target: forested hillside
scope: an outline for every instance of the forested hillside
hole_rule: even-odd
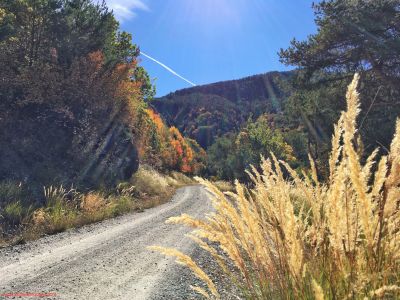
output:
[[[155,100],[152,103],[170,125],[171,123],[178,128],[185,134],[197,140],[202,147],[207,148],[214,142],[216,138],[229,132],[233,132],[239,130],[244,122],[246,122],[250,117],[255,118],[259,117],[262,113],[278,114],[282,112],[283,102],[286,96],[283,87],[284,82],[294,74],[289,72],[271,72],[265,74],[252,76],[237,80],[226,81],[194,87],[177,91],[166,96]]]
[[[312,156],[322,177],[327,177],[329,146],[334,124],[339,118],[341,111],[345,109],[345,90],[355,72],[360,72],[361,77],[359,90],[361,94],[361,124],[359,131],[362,138],[359,142],[361,147],[370,151],[380,146],[383,154],[388,149],[394,130],[395,119],[400,114],[400,85],[399,68],[400,64],[399,5],[396,1],[354,1],[326,1],[313,5],[318,33],[309,37],[307,41],[298,41],[294,39],[288,49],[281,49],[279,54],[281,62],[289,66],[296,66],[296,71],[282,73],[274,72],[231,81],[221,82],[180,90],[154,101],[153,104],[167,122],[178,128],[208,150],[208,174],[227,179],[239,178],[244,179],[243,170],[260,161],[260,154],[267,155],[271,149],[284,149],[288,151],[277,151],[277,155],[284,159],[290,154],[297,158],[292,164],[293,167],[305,166],[308,160],[308,153]],[[265,131],[270,131],[274,138],[265,138]],[[280,148],[276,148],[276,141],[279,141]]]
[[[0,5],[0,74],[1,78],[0,85],[0,179],[37,183],[39,186],[64,183],[93,187],[102,184],[114,184],[120,180],[126,180],[138,169],[139,161],[151,163],[160,168],[191,172],[193,168],[191,164],[193,154],[186,154],[190,147],[176,130],[163,132],[162,124],[153,124],[158,121],[147,107],[147,101],[154,95],[154,89],[145,70],[136,63],[140,52],[139,47],[132,43],[132,35],[119,30],[119,26],[112,13],[105,4],[94,4],[89,0],[61,0],[27,1],[2,1]],[[169,152],[171,157],[166,157],[164,152]],[[179,146],[178,152],[173,149]]]
[[[283,30],[301,36],[294,26],[305,26],[292,17],[301,13],[292,7],[303,1],[250,1],[36,0],[0,0],[0,248],[0,269],[1,297],[47,296],[73,299],[95,298],[192,299],[191,295],[177,285],[185,284],[207,299],[268,299],[374,299],[400,299],[400,0],[321,0],[313,3],[315,31],[302,33],[304,40],[283,41],[277,37]],[[216,68],[240,60],[240,75],[271,57],[267,52],[250,58],[249,50],[263,52],[263,43],[288,46],[277,53],[283,72],[273,72],[183,89],[156,100],[154,81],[143,66],[154,63],[186,83],[208,80],[197,66],[206,62],[214,78],[225,78]],[[164,206],[109,222],[66,233],[57,238],[28,243],[34,239],[160,205]],[[193,282],[179,269],[168,269],[171,261],[154,259],[154,250],[177,258],[177,262],[188,267],[203,284]],[[133,35],[122,30],[117,18],[141,39],[151,55],[159,55],[162,62],[142,52]],[[193,229],[191,233],[181,229],[169,230],[166,223],[184,224]],[[155,297],[153,291],[162,288],[173,292],[174,296]],[[159,89],[171,91],[174,82],[164,78]],[[19,293],[29,287],[51,294]],[[241,53],[225,47],[239,45],[246,51]],[[179,251],[178,247],[189,253],[192,258]],[[153,243],[171,247],[149,246]]]
[[[215,280],[205,266],[195,264],[192,258],[177,250],[163,247],[151,247],[163,254],[175,257],[179,263],[187,266],[204,284],[192,288],[209,299],[223,299],[221,294],[229,284],[218,286],[218,279],[225,276],[243,299],[400,299],[400,101],[400,2],[391,0],[324,0],[313,3],[317,31],[302,41],[293,39],[289,47],[278,52],[282,63],[296,67],[296,71],[286,83],[287,96],[282,103],[282,123],[270,122],[270,110],[255,120],[249,120],[238,130],[217,139],[208,149],[208,171],[210,175],[228,179],[241,178],[235,184],[234,192],[224,194],[221,185],[205,180],[200,180],[212,194],[214,211],[204,219],[185,214],[169,219],[169,223],[186,225],[194,230],[189,235],[200,247],[208,252],[224,275]],[[305,151],[305,155],[298,157],[299,151]]]
[[[198,173],[204,166],[204,152],[195,141],[186,138],[174,127],[169,128],[148,105],[155,92],[146,70],[138,64],[139,47],[133,43],[131,34],[120,30],[118,22],[104,1],[78,0],[2,0],[0,4],[0,218],[1,233],[17,228],[21,223],[32,224],[35,214],[46,224],[46,231],[55,231],[79,224],[117,214],[136,206],[133,194],[138,197],[151,194],[167,194],[168,184],[162,189],[147,191],[145,186],[151,184],[151,177],[146,172],[136,175],[140,165],[147,165],[161,172],[177,171],[189,174]],[[133,186],[133,181],[145,183],[121,198],[121,190],[116,189],[118,184]]]

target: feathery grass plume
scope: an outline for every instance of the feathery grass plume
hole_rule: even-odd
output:
[[[357,147],[357,134],[356,119],[359,113],[359,96],[356,88],[360,77],[356,74],[346,93],[347,110],[343,112],[335,128],[332,140],[332,151],[329,159],[330,175],[328,182],[319,182],[317,171],[311,159],[311,171],[302,171],[300,175],[284,162],[279,162],[272,153],[270,159],[262,159],[260,168],[251,167],[247,173],[252,181],[251,189],[236,181],[235,192],[224,193],[208,180],[197,179],[210,193],[214,211],[201,220],[185,215],[169,219],[169,223],[184,224],[193,228],[190,237],[213,257],[234,285],[243,291],[243,296],[248,299],[363,299],[367,296],[373,298],[398,296],[400,283],[400,128],[400,120],[396,126],[396,132],[388,155],[380,158],[376,169],[374,166],[378,152],[374,151],[363,165],[360,151]],[[192,261],[185,257],[180,262],[193,269]],[[206,284],[210,284],[209,277],[204,277]],[[195,273],[201,274],[198,269],[194,268]],[[283,173],[282,166],[288,171]],[[163,248],[155,248],[162,252]]]
[[[387,294],[388,294],[394,297],[395,296],[400,294],[400,287],[395,285],[390,285],[392,286],[384,286],[380,288],[370,292],[370,296],[372,297],[381,298]]]
[[[191,286],[191,289],[195,291],[207,299],[210,299],[210,295],[202,288],[197,286],[192,286],[191,284],[190,288]]]
[[[158,251],[162,253],[167,256],[171,256],[176,258],[176,262],[180,264],[184,265],[190,268],[195,275],[201,280],[206,283],[208,288],[212,294],[217,298],[220,298],[216,288],[214,284],[205,272],[188,256],[174,249],[165,248],[156,246],[150,246],[148,249]],[[202,289],[207,295],[209,294]],[[198,287],[195,291],[199,291]]]
[[[61,185],[59,188],[51,186],[47,188],[45,186],[44,189],[44,195],[46,199],[47,205],[47,206],[51,206],[56,204],[57,203],[64,201],[68,193],[65,188]]]
[[[342,113],[339,120],[337,124],[334,125],[334,132],[332,138],[332,148],[331,153],[329,159],[330,177],[331,181],[333,179],[333,175],[336,169],[337,164],[339,160],[339,157],[342,151],[341,140],[341,138],[343,134],[343,122],[344,114]]]
[[[324,294],[322,289],[320,285],[313,279],[312,282],[312,286],[315,298],[315,300],[324,300]]]

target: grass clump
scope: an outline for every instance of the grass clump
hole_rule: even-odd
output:
[[[23,208],[19,200],[15,202],[12,202],[7,204],[4,209],[3,216],[5,220],[13,225],[18,224],[22,221],[23,217]]]
[[[239,286],[246,299],[398,299],[400,295],[400,220],[399,204],[400,198],[400,121],[397,122],[396,131],[388,154],[375,161],[377,151],[372,152],[364,165],[357,147],[356,119],[359,112],[359,96],[357,92],[358,75],[355,76],[347,91],[347,111],[342,113],[332,139],[332,150],[329,161],[330,173],[328,182],[320,182],[312,159],[310,172],[304,172],[301,176],[286,163],[278,160],[272,153],[270,159],[264,159],[259,169],[254,168],[248,173],[253,183],[250,189],[236,181],[235,192],[224,193],[211,182],[199,179],[210,191],[215,212],[209,215],[206,220],[199,220],[187,215],[171,218],[168,222],[188,225],[195,229],[190,237],[204,249],[208,251],[231,280],[232,284]],[[196,288],[203,296],[219,298],[218,292],[213,289],[208,276],[202,273],[202,280],[208,285],[208,291]],[[154,248],[166,254],[170,254],[179,258],[183,256],[167,249]],[[191,260],[179,260],[194,271]],[[286,172],[292,176],[288,179],[284,176]]]
[[[73,227],[78,224],[79,211],[78,206],[79,201],[81,201],[81,195],[73,189],[67,190],[62,186],[58,187],[51,186],[48,188],[44,188],[45,205],[35,211],[32,217],[32,221],[35,226],[36,231],[42,231],[45,233],[57,233]]]
[[[166,202],[173,194],[177,188],[194,183],[192,179],[181,173],[172,171],[170,174],[162,174],[148,166],[142,166],[132,178],[132,183],[134,187],[133,194],[141,201],[135,202],[135,209],[140,211],[144,209],[156,206]]]
[[[0,243],[5,245],[37,238],[44,234],[54,234],[72,228],[99,221],[133,211],[140,211],[164,203],[170,198],[177,188],[192,180],[187,177],[178,173],[174,173],[170,175],[164,175],[149,167],[145,166],[140,168],[130,181],[121,183],[114,190],[92,191],[82,193],[73,188],[67,189],[62,186],[57,187],[51,186],[43,189],[42,204],[32,204],[30,200],[34,195],[29,193],[22,184],[10,182],[0,182]]]
[[[216,186],[220,191],[225,192],[233,192],[235,189],[235,187],[231,182],[222,180],[218,180],[213,182],[214,186]]]
[[[28,193],[22,183],[20,183],[9,181],[4,181],[0,183],[0,228],[3,233],[8,231],[13,232],[17,231],[19,227],[23,224],[27,223],[33,211],[33,205],[26,202]]]
[[[138,171],[133,175],[132,182],[135,187],[136,193],[143,195],[157,195],[164,194],[170,186],[168,181],[166,177],[159,173],[155,170],[151,168],[146,166],[147,167],[140,167]]]
[[[21,204],[21,201],[15,201],[9,203],[5,206],[3,211],[0,215],[4,222],[9,224],[11,226],[18,226],[27,222],[31,215],[33,211],[33,207],[34,206],[30,205],[26,207]]]

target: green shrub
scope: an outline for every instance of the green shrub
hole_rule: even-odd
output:
[[[112,214],[115,215],[121,215],[130,211],[131,211],[134,206],[134,199],[128,196],[120,196],[113,200]]]
[[[4,209],[4,211],[2,215],[6,222],[10,223],[12,225],[19,225],[24,217],[24,211],[20,201],[15,201],[17,202],[12,202],[7,204]]]
[[[22,183],[19,183],[11,181],[4,181],[0,182],[0,205],[18,201],[27,198],[27,194],[23,187]]]

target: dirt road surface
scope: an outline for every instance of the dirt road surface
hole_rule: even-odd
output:
[[[44,238],[26,244],[0,249],[0,294],[11,293],[53,293],[49,296],[41,299],[147,299],[190,299],[194,297],[190,292],[189,285],[193,279],[188,272],[176,264],[172,258],[166,258],[159,254],[146,249],[147,246],[155,244],[177,248],[189,254],[198,251],[190,240],[183,235],[189,230],[181,226],[164,224],[167,218],[185,213],[200,217],[211,210],[211,205],[205,190],[202,186],[188,186],[178,190],[170,202],[143,212],[130,214]],[[13,299],[9,296],[0,299]],[[14,297],[20,299],[25,297]],[[29,299],[39,299],[34,297]]]

